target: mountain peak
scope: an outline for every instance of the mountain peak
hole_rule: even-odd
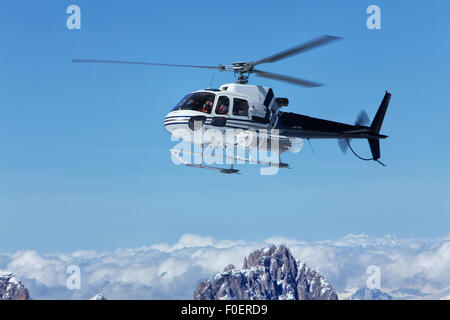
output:
[[[88,299],[91,300],[107,300],[102,293],[97,293],[97,294],[90,298]]]
[[[391,300],[394,298],[388,294],[378,289],[360,288],[351,296],[351,300]]]
[[[242,270],[226,267],[223,272],[215,275],[212,281],[208,280],[202,281],[198,286],[194,293],[194,299],[199,300],[232,299],[243,300],[336,300],[337,296],[334,290],[324,277],[317,272],[309,268],[305,264],[298,261],[294,258],[289,249],[282,245],[277,247],[273,245],[251,252],[249,256],[244,258]]]

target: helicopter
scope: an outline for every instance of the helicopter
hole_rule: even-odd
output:
[[[253,74],[260,77],[282,81],[308,88],[322,86],[319,83],[303,79],[259,70],[259,65],[278,61],[330,43],[342,38],[336,36],[324,35],[265,58],[248,62],[235,62],[229,65],[208,66],[113,60],[83,59],[73,59],[72,63],[101,63],[208,69],[233,72],[236,78],[234,83],[224,84],[217,89],[208,88],[195,91],[188,94],[168,113],[164,120],[164,125],[169,133],[191,143],[199,143],[202,149],[198,152],[170,149],[173,156],[186,166],[216,170],[222,173],[231,174],[240,173],[234,166],[235,160],[278,168],[290,168],[289,164],[281,162],[281,154],[285,152],[298,152],[302,145],[304,139],[336,139],[342,152],[346,153],[349,148],[358,159],[368,161],[373,160],[384,166],[380,159],[380,140],[389,137],[380,133],[391,96],[387,90],[371,123],[366,111],[361,111],[353,125],[316,118],[291,112],[281,111],[281,108],[289,106],[288,98],[276,97],[273,89],[268,87],[248,84],[249,76]],[[204,163],[205,149],[218,146],[217,140],[224,149],[234,148],[232,154],[226,153],[224,157],[232,160],[230,168],[214,166]],[[244,135],[245,147],[249,149],[262,149],[273,151],[272,145],[278,146],[274,153],[278,155],[278,161],[253,160],[250,156],[244,157],[236,155],[236,148]],[[367,139],[371,152],[372,158],[364,158],[357,154],[350,144],[352,139]],[[182,154],[201,155],[201,162],[192,163],[181,158]],[[202,139],[195,142],[195,135],[202,132]],[[224,134],[231,135],[232,139],[222,138]]]

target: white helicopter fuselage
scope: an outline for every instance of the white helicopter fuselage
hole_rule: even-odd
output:
[[[223,85],[218,89],[208,89],[196,91],[188,95],[165,117],[164,126],[173,136],[190,142],[197,143],[199,134],[201,134],[201,143],[205,145],[217,143],[219,140],[227,145],[236,145],[242,138],[251,140],[246,142],[247,147],[256,149],[262,145],[260,141],[276,139],[280,146],[280,152],[290,151],[300,143],[299,139],[280,136],[272,130],[276,125],[279,106],[271,88],[252,85],[232,83]]]

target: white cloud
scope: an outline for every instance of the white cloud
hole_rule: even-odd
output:
[[[48,287],[57,286],[65,283],[66,278],[63,274],[65,271],[64,257],[55,257],[45,258],[35,251],[22,251],[14,254],[6,267],[7,270],[14,270],[13,272],[23,278],[32,278]]]
[[[185,234],[173,245],[163,243],[135,249],[119,249],[110,252],[80,251],[63,254],[46,255],[33,251],[22,251],[11,255],[3,254],[0,260],[0,270],[7,270],[16,274],[29,288],[33,298],[71,298],[86,299],[100,291],[109,299],[190,299],[195,288],[200,280],[210,278],[230,263],[241,268],[244,257],[254,250],[270,244],[285,244],[290,248],[295,257],[323,273],[339,293],[346,289],[365,286],[367,277],[366,270],[369,265],[378,265],[381,269],[381,281],[382,289],[395,292],[417,290],[424,293],[438,294],[450,289],[450,237],[429,240],[413,239],[397,239],[390,235],[380,238],[372,238],[364,234],[358,235],[351,234],[341,239],[312,242],[306,242],[291,238],[272,237],[263,242],[254,242],[223,240],[192,234]],[[79,265],[82,273],[82,290],[72,291],[65,288],[65,283],[68,276],[65,272],[67,267],[72,264]]]
[[[156,244],[150,247],[150,248],[158,250],[164,252],[172,252],[176,250],[184,249],[189,248],[212,247],[219,248],[228,248],[236,246],[245,244],[245,241],[241,240],[240,241],[222,240],[217,240],[211,237],[206,237],[194,234],[183,234],[177,243],[172,246],[165,243]]]

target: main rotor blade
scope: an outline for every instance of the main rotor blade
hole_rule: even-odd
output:
[[[298,54],[306,51],[326,44],[335,40],[341,39],[341,37],[325,35],[305,43],[271,56],[264,58],[252,63],[252,65],[257,65],[263,63],[269,63],[277,61],[286,58],[295,54]]]
[[[213,69],[221,70],[221,71],[225,70],[225,66],[220,65],[216,66],[207,66],[191,65],[169,64],[158,63],[146,62],[126,61],[108,60],[86,59],[72,59],[73,64],[74,63],[98,63],[119,64],[128,64],[137,65],[158,66],[180,67],[194,68]]]
[[[302,79],[273,73],[257,70],[254,69],[253,72],[254,73],[258,76],[273,79],[279,80],[292,83],[298,85],[306,87],[315,87],[322,86],[322,84]]]

